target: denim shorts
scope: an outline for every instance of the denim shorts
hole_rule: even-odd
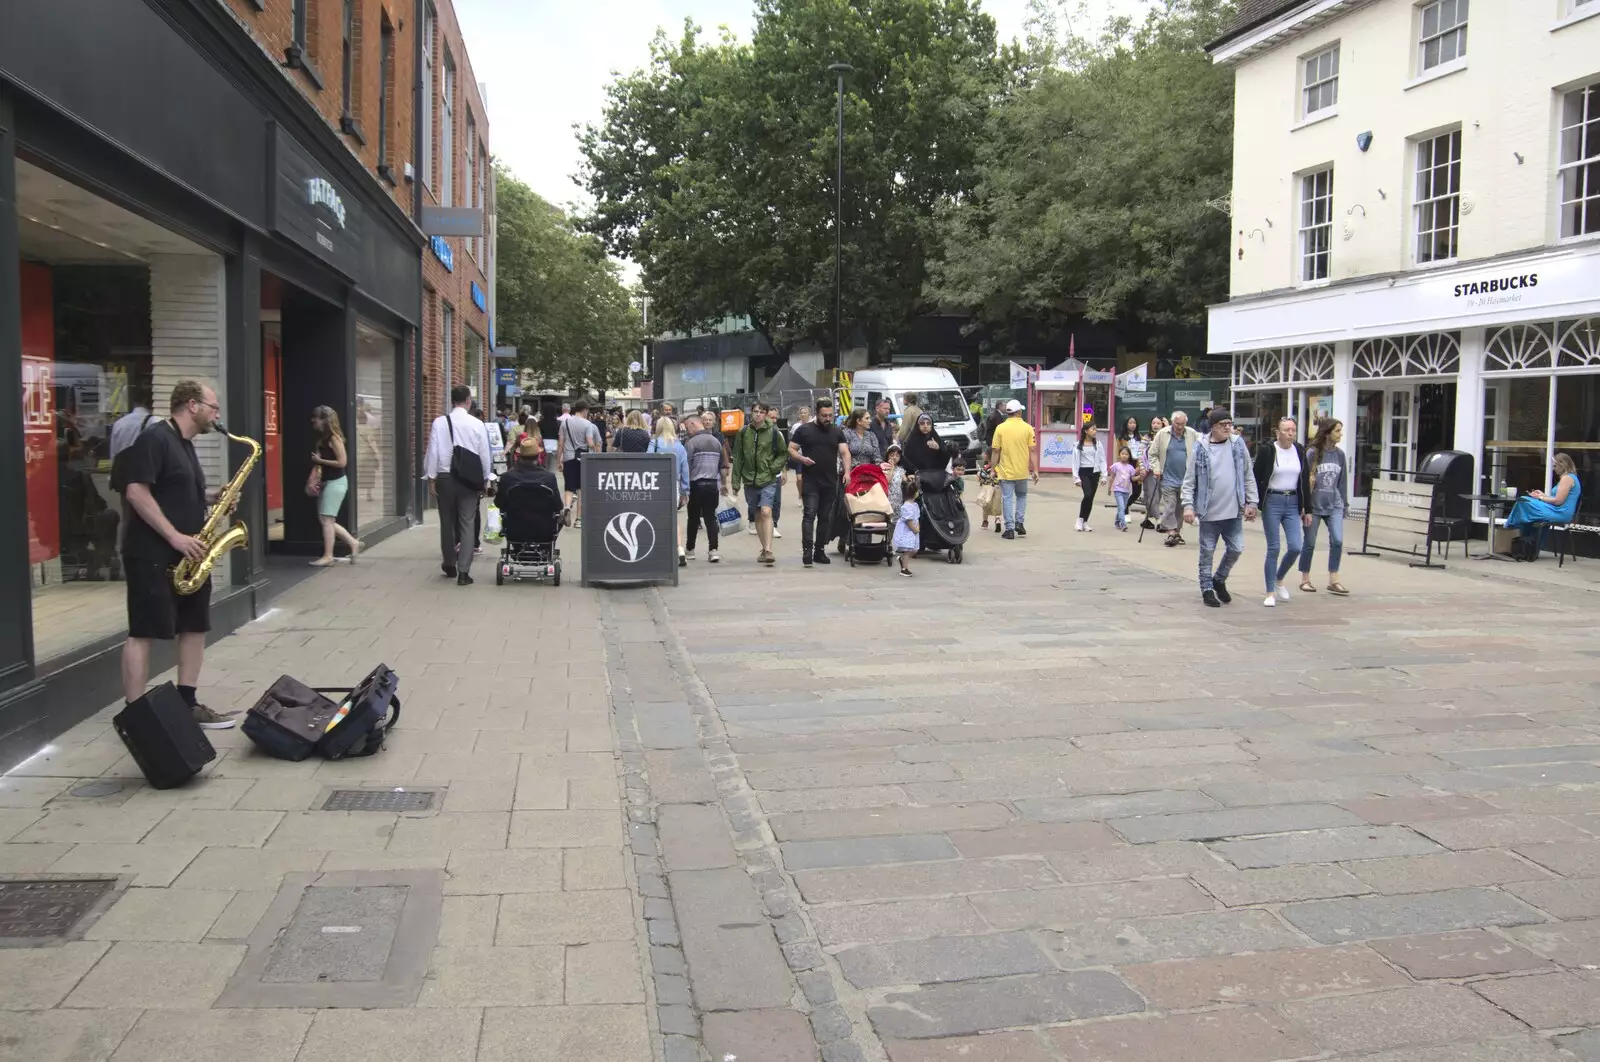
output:
[[[747,505],[752,510],[760,508],[771,508],[776,500],[779,484],[775,481],[762,487],[744,486],[744,493]]]

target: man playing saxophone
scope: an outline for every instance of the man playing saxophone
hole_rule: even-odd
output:
[[[190,595],[176,592],[171,568],[183,558],[200,559],[207,549],[194,535],[205,525],[208,507],[205,476],[192,441],[196,435],[211,433],[221,413],[215,390],[194,380],[181,380],[171,391],[170,418],[142,433],[130,449],[125,497],[131,510],[123,548],[123,565],[127,591],[128,631],[120,666],[125,699],[131,703],[146,693],[152,640],[178,640],[178,688],[201,728],[223,729],[235,726],[237,713],[216,713],[198,701],[197,692],[210,616],[211,579]]]

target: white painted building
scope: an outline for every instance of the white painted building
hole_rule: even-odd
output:
[[[1430,451],[1455,449],[1473,455],[1480,489],[1543,487],[1553,452],[1567,452],[1577,461],[1587,508],[1600,498],[1600,0],[1241,0],[1238,19],[1210,53],[1236,73],[1230,300],[1210,309],[1208,350],[1232,356],[1235,418],[1268,426],[1286,412],[1308,429],[1320,414],[1343,420],[1359,498],[1385,470],[1411,470]]]

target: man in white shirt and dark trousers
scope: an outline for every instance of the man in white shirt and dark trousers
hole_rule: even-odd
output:
[[[485,424],[470,414],[471,392],[467,385],[455,385],[450,392],[453,409],[433,422],[423,472],[437,501],[440,524],[442,561],[441,569],[446,577],[455,576],[459,585],[471,585],[470,569],[473,557],[474,527],[480,500],[493,478],[493,454]],[[473,455],[478,459],[477,470],[470,469]],[[468,481],[475,474],[477,482]]]
[[[1292,597],[1282,581],[1297,561],[1303,548],[1303,526],[1310,524],[1308,465],[1304,448],[1296,441],[1297,423],[1292,417],[1282,417],[1278,422],[1275,442],[1257,445],[1254,466],[1254,477],[1262,504],[1262,513],[1267,541],[1265,564],[1265,606],[1274,607],[1279,601],[1288,602]]]

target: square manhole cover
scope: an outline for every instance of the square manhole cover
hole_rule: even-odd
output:
[[[412,1006],[418,997],[438,935],[444,878],[442,870],[332,872],[288,876],[273,903],[250,936],[248,953],[215,1006],[222,1008],[376,1008]]]
[[[118,883],[117,879],[76,879],[8,880],[0,881],[0,946],[25,947],[64,942],[72,937],[90,915],[97,915],[107,906]]]
[[[334,789],[328,792],[319,810],[338,811],[416,812],[431,810],[438,795],[437,790],[429,789],[396,787],[384,789]]]

